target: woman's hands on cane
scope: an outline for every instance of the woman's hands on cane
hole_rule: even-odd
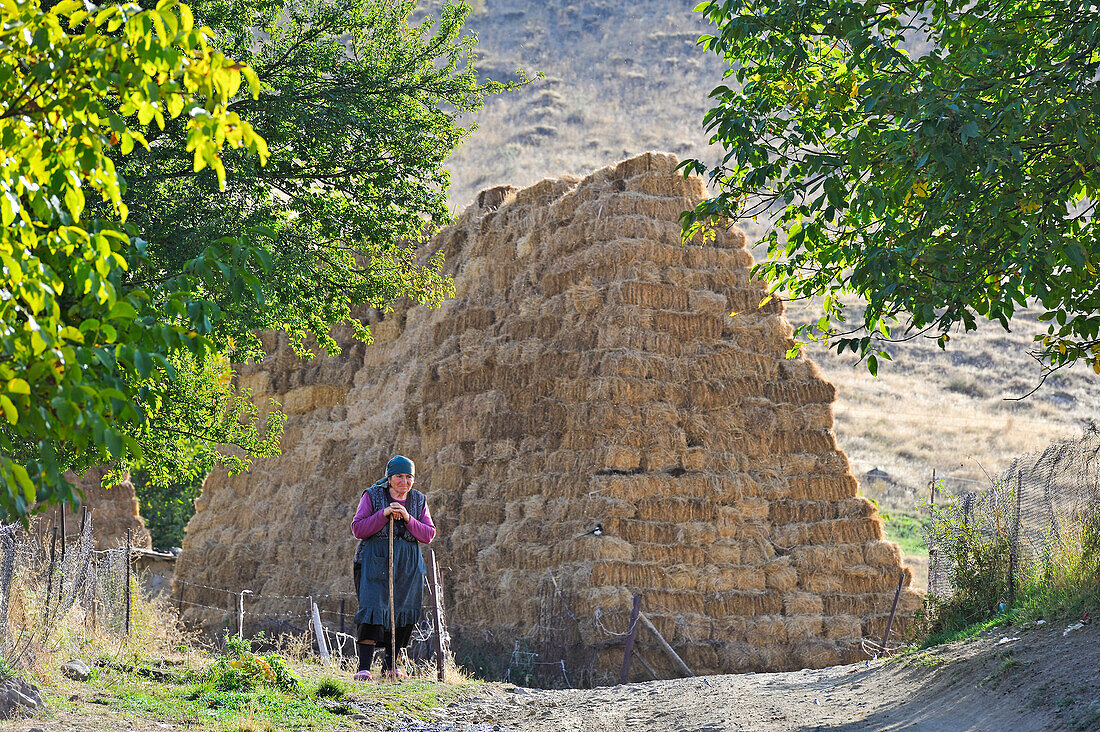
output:
[[[384,509],[384,515],[391,518],[395,518],[407,522],[412,518],[403,505],[397,502],[393,502]]]

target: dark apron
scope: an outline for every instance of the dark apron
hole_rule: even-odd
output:
[[[359,624],[374,624],[391,628],[389,602],[389,544],[388,527],[364,541],[361,554],[361,561],[358,604],[359,608],[354,621]],[[424,582],[426,575],[426,566],[418,544],[395,536],[394,543],[394,606],[396,617],[396,627],[413,625],[420,620]]]

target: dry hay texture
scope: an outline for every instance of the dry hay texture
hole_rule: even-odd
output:
[[[76,512],[64,507],[67,535],[70,539],[77,536],[83,518],[82,507],[87,506],[92,522],[92,537],[96,550],[112,549],[124,545],[129,528],[132,546],[151,549],[152,543],[150,534],[140,513],[139,504],[133,483],[127,477],[115,486],[103,485],[103,478],[107,471],[104,467],[96,466],[88,469],[82,477],[68,472],[66,477],[75,484],[82,499]],[[53,508],[35,519],[35,531],[48,539],[49,532],[60,524],[59,509]]]
[[[623,644],[603,630],[625,626],[633,592],[642,592],[644,611],[696,674],[817,667],[860,659],[862,638],[880,640],[901,571],[906,577],[895,627],[904,631],[920,601],[870,502],[857,496],[857,483],[832,434],[834,389],[808,359],[786,360],[792,332],[778,299],[758,308],[766,289],[748,276],[752,260],[740,232],[724,232],[708,246],[682,246],[677,218],[704,195],[701,181],[677,175],[672,155],[647,153],[581,178],[548,179],[525,189],[492,189],[437,238],[458,293],[438,310],[404,307],[373,322],[375,345],[351,345],[339,357],[303,362],[275,335],[269,359],[241,370],[240,382],[262,400],[274,394],[290,414],[280,458],[257,463],[248,475],[208,477],[188,530],[177,576],[192,583],[257,591],[251,610],[301,616],[305,602],[279,595],[331,595],[321,606],[331,611],[341,595],[352,613],[350,523],[358,498],[395,451],[413,457],[439,531],[435,546],[444,574],[452,631],[466,648],[484,638],[506,648],[539,623],[539,587],[551,573],[573,613],[597,683],[617,676]],[[228,608],[236,598],[186,587],[191,600]],[[189,617],[207,623],[232,622],[212,611],[189,610]],[[676,673],[654,650],[647,655],[662,673]],[[599,521],[603,535],[586,535]]]

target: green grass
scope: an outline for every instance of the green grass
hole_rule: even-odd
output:
[[[69,699],[70,688],[46,689],[49,705],[60,715],[57,719],[91,729],[111,729],[123,720],[143,719],[214,732],[249,732],[287,729],[326,732],[364,728],[380,728],[402,716],[428,719],[428,711],[468,694],[478,683],[444,684],[418,678],[398,684],[353,684],[314,664],[298,664],[294,670],[304,678],[295,691],[263,686],[253,689],[221,690],[197,668],[166,681],[148,678],[137,671],[108,667],[81,686],[78,698]],[[366,713],[371,720],[352,720],[351,714]]]
[[[915,514],[899,512],[891,513],[883,511],[879,513],[883,521],[886,538],[897,543],[904,555],[927,555],[927,547],[925,541],[923,520]]]

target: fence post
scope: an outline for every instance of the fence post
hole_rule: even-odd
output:
[[[183,601],[184,589],[184,584],[182,580],[177,580],[179,583],[179,590],[177,602],[178,614],[179,617],[182,618],[183,607],[184,599]]]
[[[433,620],[435,631],[433,638],[434,649],[436,656],[437,679],[442,682],[445,676],[445,645],[443,639],[445,632],[441,602],[441,589],[439,584],[438,569],[433,549],[429,547],[427,552],[428,578],[431,585],[431,592],[433,611]]]
[[[882,655],[885,657],[887,650],[887,643],[891,632],[892,626],[904,581],[904,570],[899,572],[899,577],[897,589],[882,641]]]
[[[56,549],[58,538],[58,526],[52,527],[52,538],[50,550],[50,559],[47,580],[47,586],[45,599],[44,622],[46,626],[44,630],[48,634],[49,616],[49,606],[52,594],[53,577],[55,568]]]
[[[244,599],[244,596],[253,594],[251,590],[241,590],[239,594],[238,609],[238,638],[243,640]]]
[[[67,534],[65,512],[63,503],[59,506],[60,522],[60,540],[61,544],[60,549],[60,561],[63,566],[66,550]],[[63,583],[59,581],[59,589]]]
[[[1016,575],[1018,560],[1019,535],[1021,519],[1022,471],[1017,476],[1015,511],[1013,522],[1013,533],[1011,541],[1009,563],[1009,600],[1008,604],[1011,608],[1015,604],[1016,586]]]
[[[310,595],[307,599],[306,628],[305,630],[310,647],[312,650],[313,640],[310,636],[309,630],[312,620],[313,599]]]
[[[339,603],[340,625],[340,630],[341,634],[345,634],[345,598],[341,598]],[[343,640],[341,637],[341,650],[343,647]]]
[[[126,535],[125,560],[125,633],[129,637],[131,628],[131,553],[132,545],[131,528],[128,527]]]
[[[311,602],[311,613],[319,655],[323,664],[327,666],[330,662],[330,656],[327,647],[318,607],[316,604]],[[396,659],[395,664],[394,668],[396,668]]]
[[[629,681],[629,673],[636,633],[636,628],[641,607],[641,594],[634,594],[629,626],[626,641],[623,661],[620,676],[620,684],[627,684]]]
[[[639,612],[639,618],[650,631],[657,639],[661,647],[677,666],[679,670],[689,677],[694,677],[693,673],[687,665],[667,642],[657,629],[646,616],[643,612]]]

